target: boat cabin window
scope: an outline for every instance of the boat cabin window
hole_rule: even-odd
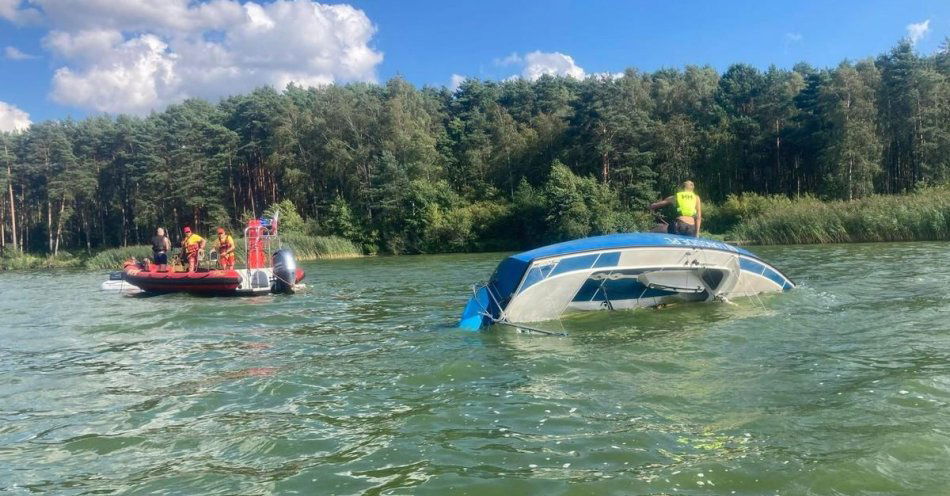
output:
[[[712,290],[716,290],[723,280],[725,273],[721,270],[706,270],[702,272],[702,279],[705,284]]]

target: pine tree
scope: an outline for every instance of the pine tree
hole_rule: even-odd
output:
[[[845,61],[834,71],[830,83],[822,88],[821,95],[823,114],[828,123],[827,145],[821,159],[827,164],[824,169],[829,171],[825,188],[830,195],[850,200],[873,193],[874,180],[879,173],[882,147],[878,138],[876,125],[877,113],[875,102],[875,89],[879,75],[872,62],[863,62],[859,70]]]

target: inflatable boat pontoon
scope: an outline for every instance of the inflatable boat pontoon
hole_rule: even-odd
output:
[[[552,320],[569,311],[630,309],[681,301],[712,301],[771,292],[781,292],[795,287],[794,283],[778,270],[749,251],[719,241],[659,233],[630,233],[592,237],[550,245],[508,257],[501,262],[487,283],[473,287],[473,294],[463,312],[459,327],[469,330],[477,330],[495,323],[512,324]]]

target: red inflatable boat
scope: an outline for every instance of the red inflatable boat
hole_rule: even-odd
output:
[[[207,293],[224,293],[236,291],[241,282],[241,277],[236,270],[200,270],[196,272],[164,272],[144,270],[139,264],[133,261],[127,261],[123,269],[124,273],[124,279],[129,283],[147,292],[184,292]]]
[[[227,270],[201,269],[195,272],[160,272],[152,268],[146,271],[141,264],[131,260],[126,262],[122,272],[124,280],[146,292],[159,293],[180,292],[214,294],[248,294],[274,292],[291,292],[289,291],[274,291],[273,268]],[[305,275],[303,269],[295,268],[293,285],[300,283]]]
[[[148,293],[162,293],[181,292],[211,294],[237,294],[292,293],[296,291],[305,275],[303,269],[297,267],[292,251],[280,248],[276,220],[254,220],[249,222],[244,234],[246,268],[223,270],[212,267],[198,268],[195,272],[179,271],[158,271],[157,266],[131,259],[123,265],[122,279]],[[270,258],[266,256],[273,248],[277,249]]]

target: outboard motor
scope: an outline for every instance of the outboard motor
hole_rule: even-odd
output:
[[[272,255],[274,280],[271,287],[272,293],[292,293],[296,282],[297,268],[295,259],[292,252],[286,249],[280,249]]]

